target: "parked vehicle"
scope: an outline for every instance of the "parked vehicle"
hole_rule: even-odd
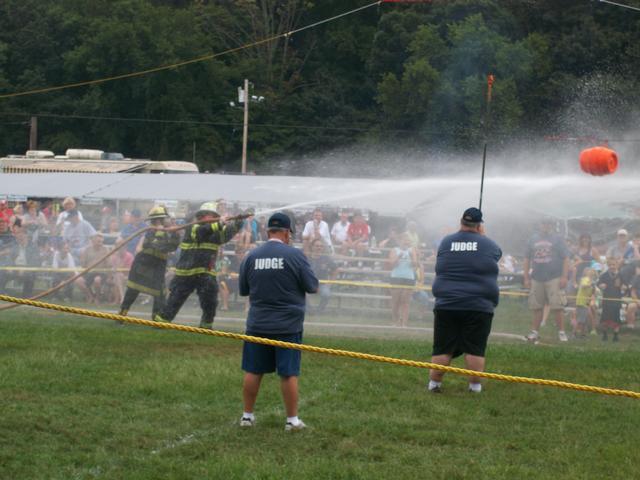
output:
[[[123,154],[89,149],[68,149],[64,155],[55,155],[54,152],[43,150],[28,150],[25,155],[9,155],[0,159],[0,173],[36,173],[49,172],[98,173],[199,173],[198,167],[194,163],[183,161],[154,161],[147,159],[139,159],[125,158]]]

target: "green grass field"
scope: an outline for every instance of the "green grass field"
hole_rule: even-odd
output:
[[[234,478],[243,479],[322,478],[343,479],[468,478],[636,478],[640,400],[490,381],[481,395],[468,394],[464,377],[447,376],[442,396],[425,392],[426,370],[304,353],[300,415],[311,428],[299,433],[284,433],[284,414],[276,377],[266,377],[257,407],[258,427],[241,431],[237,424],[241,410],[240,342],[212,337],[131,326],[118,327],[111,322],[21,308],[0,316],[0,479],[139,479]],[[488,354],[488,371],[549,378],[640,391],[638,336],[624,336],[620,344],[603,344],[596,338],[564,345],[535,346],[507,341],[491,342]],[[428,361],[432,339],[350,338],[308,335],[306,343]]]

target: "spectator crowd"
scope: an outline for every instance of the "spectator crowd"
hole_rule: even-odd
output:
[[[348,305],[363,311],[372,308],[389,312],[394,326],[408,326],[411,305],[423,318],[433,307],[432,297],[427,291],[411,287],[431,284],[438,241],[427,238],[417,222],[410,219],[379,219],[372,213],[343,209],[318,208],[312,211],[287,212],[294,220],[293,243],[303,250],[320,280],[342,280],[352,285],[321,284],[319,295],[309,307],[309,314],[326,314],[333,305]],[[146,226],[146,216],[138,207],[118,212],[114,204],[79,206],[72,197],[60,201],[31,199],[23,202],[0,201],[0,293],[14,292],[28,298],[38,291],[54,287],[108,254],[115,244]],[[579,339],[598,331],[604,338],[618,340],[622,325],[633,329],[640,304],[640,231],[630,237],[628,230],[620,229],[611,243],[603,242],[595,245],[590,235],[585,232],[574,242],[561,238],[560,256],[568,263],[558,287],[566,297],[533,305],[541,311],[540,325],[534,320],[534,331],[544,322],[551,311],[558,322],[561,317],[570,321],[572,337]],[[97,267],[56,293],[57,298],[99,304],[119,305],[126,289],[127,273],[140,246],[139,236],[100,263]],[[247,253],[267,239],[266,216],[253,216],[246,219],[241,229],[219,254],[215,267],[218,277],[220,310],[246,309],[246,302],[238,298],[237,272],[241,262]],[[521,280],[528,259],[505,253],[500,262],[501,273],[514,284]],[[240,211],[239,207],[217,200],[218,211],[224,218]],[[388,290],[359,287],[357,281],[407,287]],[[535,272],[535,259],[530,257],[528,266]],[[442,229],[440,238],[451,232]]]

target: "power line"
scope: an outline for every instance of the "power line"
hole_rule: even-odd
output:
[[[618,3],[608,0],[596,0],[602,3],[608,4],[612,5],[640,12],[640,7],[636,7],[624,4]]]
[[[243,122],[223,122],[192,120],[143,118],[129,117],[118,117],[83,115],[46,113],[8,112],[0,112],[0,116],[17,116],[50,118],[64,120],[84,120],[118,122],[185,125],[190,126],[237,127],[243,127]],[[449,136],[458,137],[467,135],[453,132],[433,131],[414,129],[384,128],[383,126],[371,127],[356,126],[350,125],[334,126],[299,124],[255,123],[252,127],[261,128],[330,131],[371,132],[382,130],[388,133],[410,133],[437,136]],[[597,143],[603,141],[591,136],[545,135],[540,139],[549,142],[568,143],[593,142]],[[606,142],[625,143],[640,143],[640,139],[607,138]],[[28,120],[21,122],[4,122],[0,124],[7,125],[16,125],[29,126]],[[499,138],[514,138],[514,136],[494,131],[493,135]]]
[[[65,119],[73,119],[103,121],[126,122],[168,124],[198,125],[209,126],[224,126],[239,127],[243,126],[243,122],[223,122],[188,120],[173,120],[146,118],[93,116],[83,115],[71,115],[47,113],[29,113],[7,112],[0,112],[0,115],[11,116],[20,116]],[[377,130],[378,128],[353,126],[334,126],[312,125],[293,124],[253,123],[251,127],[279,128],[286,129],[290,128],[299,129],[315,130],[358,131],[364,132]],[[409,132],[414,131],[409,129],[385,129],[385,131],[402,132]]]
[[[100,84],[112,81],[142,76],[167,70],[174,69],[188,65],[214,59],[229,54],[274,41],[280,38],[287,38],[296,33],[333,21],[374,6],[381,4],[381,0],[311,24],[288,32],[273,36],[221,52],[207,55],[168,65],[160,66],[140,71],[108,77],[56,86],[34,89],[26,91],[0,95],[0,99],[12,98],[56,91],[92,85]]]
[[[68,114],[40,113],[12,112],[0,112],[0,115],[51,118],[65,120],[85,120],[142,123],[183,125],[223,127],[241,127],[245,124],[241,122],[225,122],[190,120],[176,120],[145,118],[96,116]],[[386,128],[381,125],[374,127],[353,126],[353,125],[334,126],[299,124],[256,123],[252,123],[252,128],[294,129],[305,130],[365,132],[383,131],[386,133],[418,133],[435,136],[452,136],[457,137],[465,135],[453,132],[433,131],[414,129]],[[496,136],[506,136],[497,133]]]
[[[27,121],[22,121],[20,122],[4,122],[0,123],[0,125],[14,125],[27,126],[31,124]]]

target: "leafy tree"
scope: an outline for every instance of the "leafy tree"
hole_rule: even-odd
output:
[[[253,81],[253,93],[265,97],[265,101],[251,104],[249,156],[251,166],[259,171],[276,171],[280,157],[296,159],[338,147],[364,143],[371,145],[388,141],[456,150],[477,148],[487,134],[506,142],[508,138],[547,134],[594,135],[633,124],[640,102],[637,95],[640,73],[640,21],[625,10],[596,2],[555,0],[509,2],[502,0],[455,0],[415,6],[384,4],[286,37],[280,35],[363,5],[362,0],[49,0],[4,0],[0,5],[0,94],[56,86],[136,72],[212,55],[272,37],[279,38],[222,56],[166,70],[93,85],[0,100],[0,153],[17,153],[27,149],[29,115],[40,113],[60,115],[39,119],[40,146],[60,153],[70,147],[101,148],[141,157],[190,160],[194,154],[202,170],[239,169],[243,111],[229,106],[245,77]],[[491,115],[485,122],[487,74],[495,74]]]

